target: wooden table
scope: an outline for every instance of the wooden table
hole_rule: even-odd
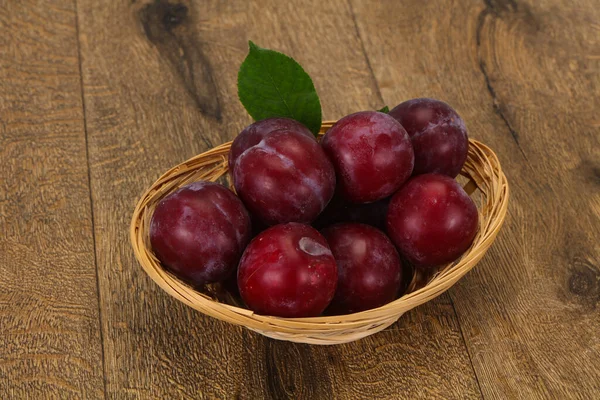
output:
[[[0,0],[0,399],[84,398],[89,399],[270,398],[341,399],[374,398],[600,399],[600,7],[593,0],[464,0],[195,1],[159,0]],[[133,206],[144,189],[169,167],[231,138],[252,121],[236,98],[236,75],[247,50],[247,39],[294,56],[314,78],[327,120],[425,95],[452,103],[466,121],[471,136],[495,148],[511,184],[512,197],[504,229],[482,262],[447,293],[409,313],[384,332],[350,344],[322,347],[275,341],[200,314],[169,297],[142,272],[134,258],[127,235]]]

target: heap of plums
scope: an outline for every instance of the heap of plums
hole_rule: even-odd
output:
[[[283,317],[306,317],[354,313],[382,306],[401,296],[409,278],[402,265],[408,263],[416,270],[428,271],[456,260],[471,246],[478,228],[478,212],[474,203],[455,179],[467,158],[468,138],[464,122],[454,109],[442,101],[421,98],[403,102],[387,113],[372,111],[357,112],[341,119],[330,128],[319,143],[305,126],[291,119],[272,118],[256,122],[244,129],[231,144],[228,163],[237,196],[224,185],[203,181],[190,184],[165,197],[157,206],[152,217],[150,235],[152,248],[162,265],[183,280],[197,287],[237,277],[238,292],[248,308],[259,314]]]

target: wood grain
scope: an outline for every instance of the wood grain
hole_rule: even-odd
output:
[[[0,354],[0,398],[341,398],[600,398],[600,246],[600,121],[596,111],[600,105],[600,12],[593,1],[579,0],[565,4],[557,0],[410,1],[340,0],[325,2],[147,0],[96,2],[89,0],[0,2]],[[420,96],[436,97],[450,102],[466,120],[471,136],[488,143],[499,155],[513,188],[510,209],[504,230],[482,263],[445,295],[408,313],[386,331],[355,343],[326,348],[275,341],[204,316],[174,301],[154,285],[136,264],[127,237],[129,218],[139,194],[165,169],[236,135],[250,120],[236,97],[237,68],[247,52],[247,40],[294,55],[313,77],[328,119]]]
[[[84,128],[78,56],[75,8],[71,1],[0,1],[0,294],[0,399],[83,398],[104,398],[101,344],[98,308]]]
[[[429,96],[443,99],[454,105],[466,120],[471,135],[494,147],[503,164],[512,187],[511,205],[506,223],[499,239],[480,265],[450,291],[482,391],[485,398],[600,398],[600,307],[600,271],[598,238],[600,234],[599,145],[600,133],[597,112],[600,100],[600,36],[597,22],[600,14],[593,2],[578,1],[567,4],[553,0],[537,2],[513,1],[456,2],[436,1],[424,3],[416,0],[409,2],[352,1],[353,6],[367,52],[385,100],[392,106],[407,98]]]
[[[128,225],[137,197],[167,168],[234,136],[251,121],[236,98],[236,72],[246,53],[248,38],[262,46],[281,50],[295,57],[314,78],[327,118],[337,118],[350,112],[381,107],[382,103],[359,38],[347,2],[211,1],[200,2],[136,1],[99,2],[78,0],[83,75],[98,264],[100,283],[107,389],[109,398],[358,398],[436,397],[441,398],[480,398],[480,394],[449,297],[445,296],[407,315],[387,331],[353,344],[323,348],[275,341],[204,316],[174,301],[151,282],[136,263],[127,238]]]

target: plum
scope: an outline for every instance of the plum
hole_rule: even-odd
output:
[[[323,148],[334,164],[339,182],[339,187],[342,195],[349,201],[355,203],[368,203],[387,197],[399,189],[412,173],[414,161],[414,155],[410,139],[403,127],[395,119],[384,113],[372,111],[364,111],[348,115],[341,119],[328,130],[322,141]]]
[[[287,130],[277,130],[267,135],[257,144],[248,148],[237,158],[233,172],[233,180],[236,191],[250,212],[264,223],[268,225],[290,222],[311,223],[326,206],[334,194],[336,181],[334,168],[322,149],[314,138],[298,132]]]
[[[199,181],[183,187],[163,199],[157,206],[152,216],[150,227],[150,240],[153,251],[162,264],[182,279],[197,286],[224,280],[234,271],[244,249],[250,238],[251,226],[249,214],[238,197],[226,187],[213,182]]]
[[[455,180],[445,175],[437,174],[423,174],[410,179],[406,185],[392,197],[389,207],[387,221],[387,232],[402,254],[418,268],[429,268],[452,262],[465,252],[473,242],[478,226],[478,211],[473,201]]]
[[[308,317],[320,315],[330,302],[334,294],[337,281],[337,269],[335,260],[325,238],[310,226],[298,223],[288,223],[274,226],[264,231],[251,241],[244,252],[238,268],[238,284],[241,297],[250,309],[259,314],[283,317]]]
[[[334,297],[326,313],[331,314],[348,314],[378,307],[388,303],[396,298],[402,283],[402,264],[396,248],[385,234],[376,228],[364,224],[350,223],[332,225],[322,232],[328,242],[337,264],[338,270],[338,283]]]
[[[467,157],[468,145],[468,136],[464,122],[455,110],[447,104],[438,100],[426,98],[419,98],[406,101],[393,108],[388,114],[399,121],[406,130],[412,141],[415,156],[414,175],[429,173],[438,173],[447,175],[453,178],[457,176],[461,170]]]
[[[276,117],[274,118],[269,118],[253,123],[240,132],[232,143],[229,154],[228,163],[230,173],[233,174],[233,168],[238,157],[247,149],[258,144],[267,135],[275,131],[292,131],[301,133],[313,139],[315,139],[313,134],[302,124],[295,120],[287,118]]]

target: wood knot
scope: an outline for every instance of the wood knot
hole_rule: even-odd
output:
[[[581,176],[586,182],[590,183],[595,186],[600,186],[600,164],[592,160],[587,159],[582,161],[578,166],[577,170],[581,172]]]
[[[203,49],[204,48],[194,22],[192,10],[183,3],[172,3],[167,0],[155,0],[142,7],[138,12],[138,17],[144,32],[149,41],[156,47],[161,56],[165,58],[171,67],[175,75],[203,114],[212,117],[218,121],[222,120],[219,96],[211,64]]]
[[[572,271],[568,281],[568,290],[575,295],[587,298],[595,299],[600,296],[600,292],[599,288],[600,282],[600,274],[593,266],[586,264],[580,264]]]
[[[159,43],[165,40],[164,35],[172,32],[174,28],[184,23],[188,18],[189,9],[186,5],[179,3],[173,3],[163,0],[158,0],[144,6],[139,12],[139,18],[145,33],[149,40],[153,43]]]
[[[503,18],[516,18],[523,22],[528,27],[529,33],[535,33],[541,30],[541,23],[528,4],[520,1],[512,0],[483,0],[486,7],[483,11],[484,14],[490,14],[502,19]]]
[[[162,20],[165,28],[170,31],[173,28],[183,23],[187,19],[188,11],[188,7],[183,4],[174,4],[166,3],[164,12]]]
[[[505,13],[513,13],[517,11],[517,3],[513,0],[484,0],[486,7],[496,14]]]

